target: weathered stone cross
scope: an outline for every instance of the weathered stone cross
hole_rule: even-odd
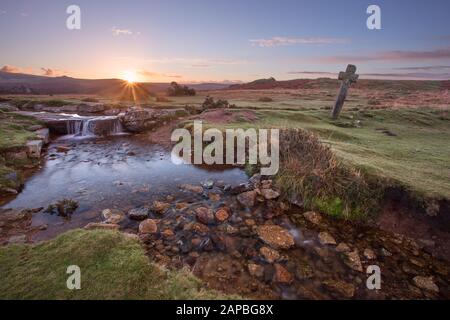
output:
[[[336,119],[339,117],[340,112],[342,108],[347,95],[348,90],[351,84],[357,82],[359,75],[356,74],[356,66],[349,64],[347,67],[345,72],[340,72],[338,79],[343,81],[342,82],[339,94],[337,98],[331,114],[331,118]]]

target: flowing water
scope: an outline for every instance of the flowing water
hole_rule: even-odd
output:
[[[146,139],[130,136],[124,136],[90,139],[80,139],[76,132],[85,137],[91,134],[83,134],[83,128],[89,127],[89,122],[85,122],[74,128],[73,134],[59,139],[49,146],[41,169],[26,181],[25,187],[17,197],[2,207],[7,208],[31,208],[46,207],[50,204],[65,198],[75,199],[79,204],[79,208],[69,219],[43,212],[37,213],[33,218],[33,225],[48,224],[47,230],[35,234],[35,240],[45,239],[70,229],[83,226],[92,221],[100,221],[100,213],[105,208],[117,208],[125,211],[152,203],[153,200],[161,200],[167,196],[183,193],[178,186],[185,183],[198,185],[207,179],[222,180],[226,183],[238,183],[246,181],[246,174],[240,169],[231,167],[227,168],[204,168],[188,165],[176,165],[172,163],[169,152],[160,146],[149,144]]]

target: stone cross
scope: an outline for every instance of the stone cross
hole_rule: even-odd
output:
[[[342,81],[342,82],[339,94],[337,98],[331,114],[331,119],[337,119],[343,106],[345,100],[347,95],[348,90],[351,84],[357,82],[359,75],[356,74],[356,66],[349,64],[347,67],[345,72],[340,72],[338,79]]]

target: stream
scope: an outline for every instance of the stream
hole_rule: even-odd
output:
[[[440,298],[449,296],[448,265],[433,258],[408,239],[372,228],[335,220],[322,216],[319,222],[313,219],[301,208],[290,205],[280,199],[265,199],[259,195],[254,206],[244,207],[231,190],[249,182],[248,176],[238,167],[178,165],[172,163],[169,149],[149,142],[147,134],[127,135],[122,133],[114,118],[103,118],[96,124],[92,119],[71,119],[66,125],[67,135],[56,138],[49,144],[43,156],[41,168],[27,179],[23,190],[15,198],[4,204],[1,208],[44,208],[33,214],[31,224],[38,230],[31,235],[32,242],[50,239],[68,230],[103,221],[102,211],[108,209],[120,211],[126,218],[120,222],[120,231],[137,234],[140,222],[129,218],[125,215],[132,209],[145,207],[149,209],[156,200],[166,206],[161,213],[149,211],[149,217],[157,224],[158,232],[139,237],[148,254],[153,260],[170,268],[188,268],[211,288],[226,292],[259,299],[339,299]],[[284,248],[268,245],[258,231],[264,226],[276,226],[274,233],[275,239],[285,231],[293,242]],[[73,214],[65,217],[45,212],[46,206],[66,198],[76,200],[79,206]],[[383,271],[383,290],[369,290],[366,286],[366,266],[379,265]],[[442,291],[432,292],[414,287],[412,278],[416,276],[431,276]],[[98,125],[113,135],[100,137],[95,134]],[[227,213],[223,220],[218,221],[217,212],[224,208]],[[265,184],[272,188],[271,181],[261,181],[261,185],[251,187],[259,190]],[[199,193],[182,185],[202,187]]]

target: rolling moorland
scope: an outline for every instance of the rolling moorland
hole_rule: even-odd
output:
[[[132,134],[142,149],[149,143],[169,147],[171,129],[178,127],[191,128],[193,120],[203,120],[205,128],[282,128],[280,173],[273,177],[265,177],[243,189],[231,185],[231,196],[216,178],[212,187],[207,177],[184,184],[183,199],[174,191],[153,194],[143,186],[130,188],[130,194],[152,194],[150,218],[159,217],[159,211],[169,218],[149,227],[159,232],[141,232],[144,227],[121,223],[97,222],[109,206],[91,208],[91,222],[115,227],[132,234],[137,232],[144,249],[137,245],[137,236],[126,240],[114,231],[52,231],[44,243],[34,244],[40,231],[30,226],[38,204],[29,203],[26,218],[14,220],[15,228],[3,225],[1,239],[7,246],[0,248],[1,273],[9,276],[0,286],[7,296],[37,298],[89,298],[106,291],[104,284],[76,294],[66,293],[59,280],[50,281],[45,293],[27,289],[21,281],[22,271],[16,268],[24,258],[38,267],[28,283],[39,280],[39,271],[47,268],[48,259],[61,262],[61,270],[73,250],[58,250],[74,242],[86,244],[89,260],[103,257],[98,265],[106,265],[105,279],[117,278],[114,288],[122,288],[124,283],[140,283],[143,289],[130,288],[104,298],[181,298],[195,291],[192,298],[222,293],[261,298],[279,298],[288,297],[318,299],[339,298],[448,298],[448,262],[450,258],[449,204],[450,194],[450,170],[449,81],[398,81],[362,80],[352,87],[340,118],[332,121],[329,114],[339,88],[339,81],[330,79],[278,81],[272,78],[228,86],[217,84],[196,85],[196,96],[172,97],[164,94],[169,84],[137,84],[143,93],[137,102],[128,100],[130,93],[123,94],[125,84],[120,80],[84,80],[0,74],[0,180],[4,210],[34,185],[26,185],[53,161],[64,163],[65,158],[86,147],[97,150],[110,141],[103,137],[87,146],[57,140],[58,134],[47,119],[29,113],[42,112],[60,114],[88,111],[85,115],[108,116],[131,112],[130,108],[138,104],[142,109],[156,112],[151,126]],[[150,279],[153,271],[143,272],[144,251],[151,260],[172,270],[190,269],[202,282],[195,278],[184,284],[176,283],[176,271],[170,271],[167,280],[177,288],[151,295],[153,282],[143,282],[138,279]],[[263,232],[268,220],[285,228],[301,228],[305,238],[312,237],[319,245],[312,248],[295,248],[285,243],[275,244],[266,239]],[[379,294],[367,293],[361,284],[361,269],[375,260],[387,271],[386,290]],[[31,140],[39,139],[38,131],[50,126],[50,141],[39,157],[23,156],[23,147]],[[125,246],[134,246],[129,252],[141,273],[129,270],[130,281],[115,275],[116,259],[128,259]],[[178,230],[173,221],[180,222],[183,212],[196,216],[200,223]],[[209,211],[224,209],[229,223],[225,229],[224,224],[210,221]],[[131,150],[121,141],[116,150],[129,158],[139,158],[141,149]],[[197,244],[203,249],[176,247],[178,236]],[[111,156],[111,151],[102,151],[99,158],[86,160],[100,163]],[[113,254],[102,246],[103,242],[118,243]],[[239,195],[244,194],[263,199],[250,204]],[[246,164],[243,169],[250,177],[259,169]],[[88,277],[95,277],[101,270],[87,270]],[[241,276],[233,277],[233,269],[244,270]],[[270,190],[279,195],[272,197],[260,190]],[[158,183],[149,182],[149,189],[158,188]],[[236,239],[241,239],[242,247],[236,248]],[[231,219],[241,213],[244,220]],[[131,206],[113,210],[130,211]],[[201,197],[206,191],[208,203]],[[191,227],[199,236],[192,237]],[[158,234],[157,241],[148,234]],[[89,245],[93,240],[99,247]]]

